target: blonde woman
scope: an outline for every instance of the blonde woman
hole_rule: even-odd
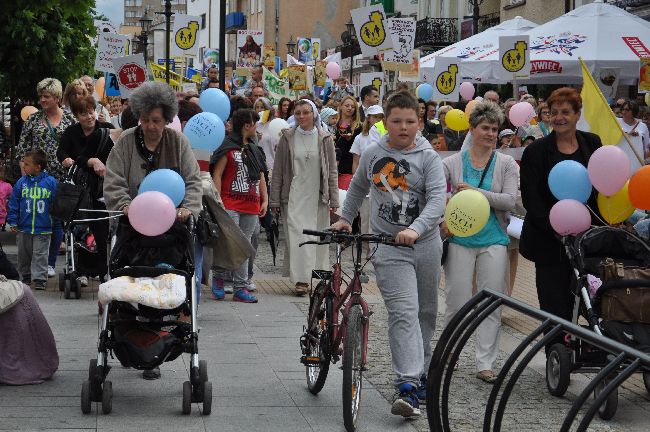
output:
[[[355,139],[361,132],[362,128],[360,119],[359,106],[354,97],[350,96],[345,96],[341,101],[338,110],[339,114],[339,118],[336,129],[335,140],[335,145],[338,163],[339,183],[339,189],[347,189],[352,178],[353,170],[352,171],[353,159],[350,150]]]
[[[303,229],[323,230],[329,226],[329,210],[335,211],[339,207],[338,196],[336,159],[333,139],[330,133],[321,129],[317,108],[313,102],[303,99],[295,103],[294,114],[296,121],[296,126],[283,132],[277,147],[271,182],[270,207],[274,213],[282,212],[287,245],[285,252],[285,265],[289,264],[290,281],[295,284],[295,295],[302,296],[307,293],[312,269],[329,269],[329,250],[327,246],[316,246],[312,245],[299,248],[298,244],[309,239],[302,233]]]
[[[87,95],[88,93],[84,83],[79,79],[75,79],[66,85],[65,89],[63,93],[62,101],[63,109],[67,112],[72,114],[71,107],[71,102],[73,99],[83,97]]]

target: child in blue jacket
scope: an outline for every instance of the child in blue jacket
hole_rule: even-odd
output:
[[[50,238],[52,231],[52,220],[49,214],[49,209],[54,197],[57,185],[57,181],[45,171],[47,167],[46,154],[41,150],[32,150],[24,156],[24,169],[25,175],[15,183],[9,203],[7,223],[12,231],[17,232],[18,262],[18,270],[24,283],[29,284],[33,280],[35,290],[45,290],[47,280],[47,270]]]

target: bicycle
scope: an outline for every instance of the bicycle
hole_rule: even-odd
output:
[[[406,247],[410,246],[394,243],[392,236],[385,234],[352,234],[345,232],[303,230],[303,234],[319,237],[319,241],[302,242],[299,246],[310,244],[325,245],[336,243],[336,261],[331,270],[312,270],[312,279],[321,280],[310,294],[309,311],[305,333],[299,338],[302,352],[301,363],[305,365],[308,390],[313,394],[318,394],[323,388],[329,369],[330,363],[337,363],[342,356],[343,383],[342,390],[344,424],[347,431],[351,432],[355,430],[360,406],[362,382],[362,374],[366,366],[369,319],[372,313],[362,295],[361,272],[369,260],[361,262],[362,246],[364,242]],[[351,279],[342,271],[341,260],[342,252],[350,246],[354,247],[352,258],[355,265]],[[341,294],[341,287],[344,275],[349,280],[346,290]]]

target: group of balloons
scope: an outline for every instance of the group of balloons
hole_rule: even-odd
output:
[[[592,193],[592,187],[598,191],[597,203],[600,214],[608,224],[617,224],[623,222],[633,214],[636,209],[650,210],[650,196],[647,192],[650,188],[650,166],[641,167],[630,179],[630,161],[625,152],[615,145],[606,145],[595,151],[590,158],[587,168],[575,161],[569,160],[560,162],[553,167],[548,178],[548,185],[553,195],[559,200],[552,208],[550,214],[550,224],[559,235],[576,235],[588,229],[591,224],[591,217],[588,209],[585,205]]]
[[[160,235],[168,231],[174,223],[176,216],[176,209],[182,202],[185,195],[185,184],[182,178],[177,172],[170,169],[158,169],[148,174],[143,180],[139,188],[138,193],[129,206],[128,217],[131,226],[138,232],[146,236],[155,236]]]

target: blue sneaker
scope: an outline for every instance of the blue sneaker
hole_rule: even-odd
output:
[[[248,303],[257,303],[258,299],[245,288],[236,291],[235,292],[233,296],[233,301]]]
[[[406,418],[416,417],[420,415],[419,403],[416,388],[411,383],[403,383],[399,385],[394,397],[391,409],[391,413],[395,415],[400,415]]]
[[[213,295],[213,297],[217,300],[222,300],[225,298],[224,281],[222,278],[213,278],[212,282],[211,291]]]
[[[426,393],[427,379],[426,375],[422,375],[420,380],[420,384],[417,389],[416,392],[418,399],[419,403],[424,404],[426,403]]]

